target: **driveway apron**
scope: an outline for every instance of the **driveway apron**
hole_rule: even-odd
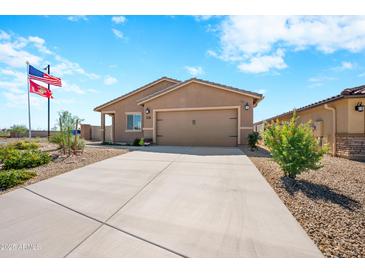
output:
[[[156,146],[134,151],[81,168],[8,193],[0,196],[0,257],[323,257],[320,252],[250,160],[238,148],[190,147],[164,147]]]

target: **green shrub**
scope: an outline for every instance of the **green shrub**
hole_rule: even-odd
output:
[[[144,146],[145,143],[144,138],[141,138],[139,142],[139,146]]]
[[[13,154],[15,150],[14,148],[6,146],[2,146],[1,148],[0,146],[0,162],[4,161],[5,159],[9,157],[9,155]]]
[[[62,133],[55,133],[50,136],[49,142],[55,144],[59,145],[60,149],[61,148],[63,144],[64,138]]]
[[[5,190],[12,187],[22,183],[27,180],[37,175],[35,174],[37,173],[33,172],[24,170],[2,170],[4,171],[0,171],[0,190]]]
[[[296,114],[294,114],[290,121],[281,124],[278,120],[267,127],[264,132],[264,140],[265,144],[269,149],[274,160],[279,164],[285,175],[291,178],[295,178],[299,174],[307,170],[313,170],[321,168],[320,162],[323,156],[327,151],[327,147],[321,147],[314,136],[311,127],[310,122],[304,124],[298,123]]]
[[[61,136],[59,139],[60,143],[60,147],[64,150],[63,151],[64,154],[68,153],[69,156],[71,153],[71,149],[75,154],[75,148],[76,150],[79,146],[80,147],[77,143],[79,139],[79,137],[77,133],[79,126],[83,119],[78,118],[77,116],[73,116],[70,112],[66,111],[63,111],[59,112],[59,118],[58,120]],[[75,134],[72,133],[75,132]]]
[[[49,163],[51,159],[51,157],[48,153],[37,150],[30,150],[24,151],[16,150],[12,150],[6,157],[3,161],[3,167],[5,170],[14,169],[19,169],[36,167],[45,164]]]
[[[257,144],[258,142],[261,138],[260,134],[257,132],[253,132],[248,135],[248,143],[251,149],[252,150],[256,149],[257,151]]]
[[[4,129],[5,130],[0,130],[0,137],[10,137],[10,132],[8,130]]]
[[[39,143],[33,141],[23,140],[22,141],[18,141],[13,143],[11,143],[7,146],[9,147],[20,150],[31,150],[38,149],[40,145],[39,144]]]
[[[137,138],[134,140],[132,145],[135,146],[139,146],[140,144],[140,140],[141,139]]]
[[[72,149],[75,150],[79,150],[83,151],[85,147],[85,140],[81,138],[77,137],[77,139],[76,144],[74,140],[72,142]]]

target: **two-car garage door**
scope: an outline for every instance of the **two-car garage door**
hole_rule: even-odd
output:
[[[157,112],[156,123],[156,132],[157,144],[164,145],[198,146],[237,146],[238,118],[237,109],[215,109],[213,110],[200,110],[178,111],[165,111]]]

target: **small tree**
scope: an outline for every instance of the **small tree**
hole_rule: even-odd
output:
[[[18,138],[20,137],[24,137],[26,134],[28,130],[26,126],[24,125],[13,125],[10,129],[9,131],[16,137]]]
[[[78,127],[80,124],[82,120],[76,116],[73,116],[70,112],[66,111],[63,111],[59,112],[59,119],[58,119],[60,131],[60,135],[57,139],[60,143],[61,148],[63,149],[63,153],[66,154],[66,150],[70,156],[72,149],[75,153],[75,150],[77,150],[79,146],[78,144],[79,140],[77,132],[78,131]],[[75,134],[74,140],[70,140],[72,139],[72,134],[73,130]]]
[[[267,127],[263,133],[265,145],[269,148],[273,158],[279,165],[283,171],[285,175],[291,178],[295,178],[299,174],[307,170],[315,170],[321,167],[320,162],[323,156],[327,151],[327,147],[321,147],[314,136],[310,122],[306,123],[299,123],[295,112],[289,122],[281,123],[278,120]]]

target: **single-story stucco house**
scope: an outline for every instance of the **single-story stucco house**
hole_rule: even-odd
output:
[[[111,142],[116,143],[130,143],[139,138],[150,139],[153,143],[161,145],[208,146],[234,146],[247,143],[247,135],[253,131],[253,108],[262,100],[263,96],[257,93],[216,83],[194,78],[182,81],[166,77],[163,77],[97,107],[93,110],[101,113],[101,139],[105,142],[105,116],[109,114],[112,118],[111,133]]]
[[[344,89],[340,94],[300,108],[295,110],[299,117],[299,121],[304,122],[312,121],[315,136],[316,136],[321,144],[328,144],[331,154],[338,156],[353,159],[365,160],[365,113],[364,109],[365,99],[365,85],[356,87]],[[255,131],[260,131],[264,130],[266,124],[276,120],[283,121],[288,121],[293,115],[293,110],[261,121],[254,124]]]

